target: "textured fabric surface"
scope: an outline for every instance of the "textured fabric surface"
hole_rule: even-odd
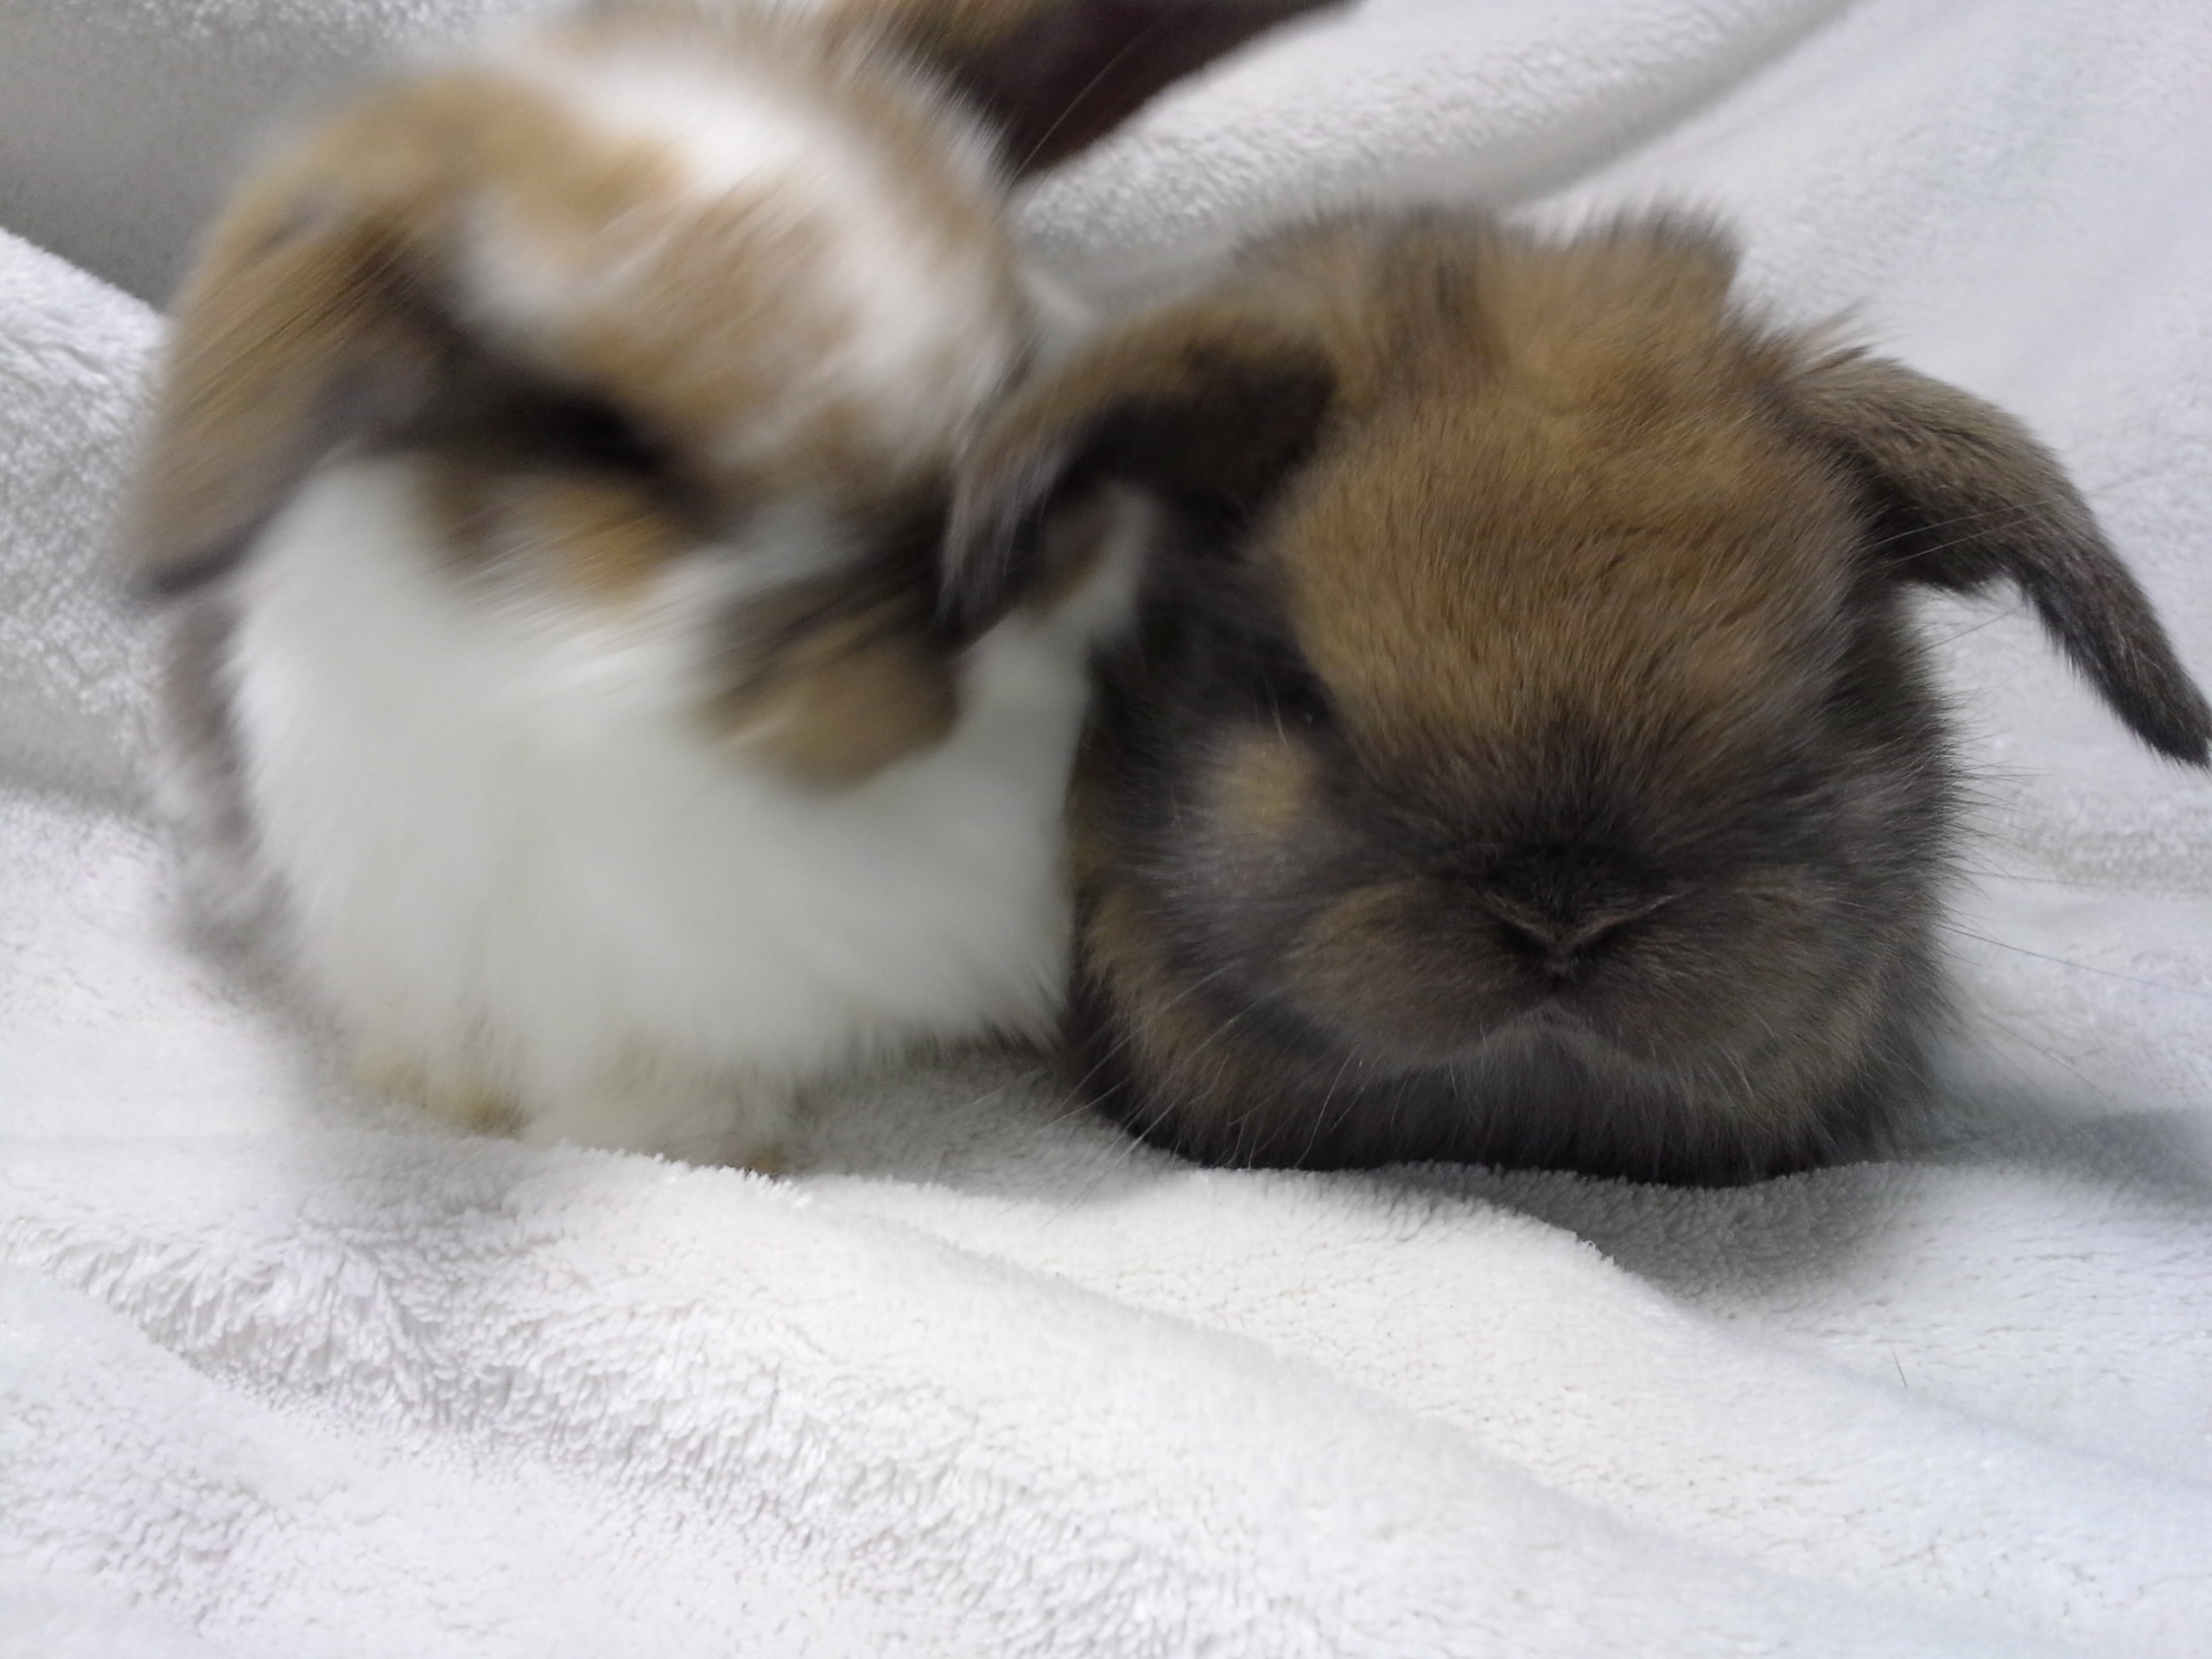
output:
[[[152,313],[0,231],[0,529],[7,555],[0,563],[0,747],[9,783],[70,788],[119,804],[136,794],[147,663],[143,638],[113,601],[111,574],[97,554],[110,504],[124,474],[130,426],[161,325]]]
[[[181,278],[196,232],[239,170],[334,93],[393,60],[428,51],[483,22],[553,10],[558,0],[21,0],[0,15],[0,225],[158,304]]]
[[[853,1086],[821,1103],[788,1180],[449,1137],[349,1086],[313,1025],[250,972],[182,938],[138,784],[147,642],[99,561],[158,318],[105,283],[16,239],[0,243],[0,1655],[118,1656],[759,1655],[2201,1655],[2212,1617],[2212,785],[2143,753],[2058,663],[2010,595],[1928,610],[1960,700],[1980,812],[1955,936],[1963,1020],[1943,1100],[1905,1156],[1732,1192],[1692,1192],[1441,1167],[1324,1176],[1202,1172],[1126,1144],[1019,1060],[974,1061]],[[2063,453],[2202,676],[2212,676],[2212,13],[2153,0],[1588,0],[1577,5],[1376,0],[1260,48],[1171,99],[1029,204],[1037,238],[1081,282],[1124,294],[1195,267],[1235,233],[1345,200],[1492,200],[1567,221],[1657,200],[1706,206],[1739,227],[1752,286],[1787,319],[1853,312],[1862,337],[2016,410]],[[21,0],[0,16],[0,224],[143,294],[163,290],[204,200],[261,124],[414,29],[466,22],[473,3]]]

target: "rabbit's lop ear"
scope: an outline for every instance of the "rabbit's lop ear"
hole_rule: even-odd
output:
[[[848,0],[842,9],[854,22],[887,29],[917,55],[945,74],[1000,129],[1006,162],[1017,176],[1053,166],[1102,138],[1169,85],[1201,69],[1275,25],[1342,0]]]
[[[178,593],[225,572],[308,472],[332,450],[366,429],[404,420],[428,399],[448,347],[408,244],[410,229],[387,204],[365,200],[349,181],[286,169],[247,193],[217,227],[176,308],[166,370],[136,494],[124,521],[124,547],[143,587],[154,594]]]
[[[2056,460],[2014,419],[1979,399],[1888,361],[1847,353],[1815,365],[1796,387],[1798,407],[1867,479],[1879,504],[1876,555],[1897,578],[1961,592],[2008,577],[2021,589],[2056,643],[2131,729],[2161,753],[2201,765],[2212,757],[2212,710],[2178,660],[2147,596],[2113,550]]]
[[[1052,582],[1044,522],[1060,497],[1091,484],[1128,483],[1217,530],[1236,526],[1262,507],[1286,474],[1312,450],[1337,393],[1338,373],[1321,344],[1271,322],[1197,304],[1168,309],[1104,337],[1004,404],[964,459],[957,479],[945,546],[944,613],[963,632],[986,626],[1026,594]]]

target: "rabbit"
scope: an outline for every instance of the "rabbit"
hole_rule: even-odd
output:
[[[1097,139],[1160,89],[1315,0],[836,0],[811,10],[680,3],[607,5],[505,35],[371,89],[251,177],[213,227],[184,290],[124,543],[137,584],[175,607],[165,690],[168,783],[208,914],[260,931],[351,1043],[361,1075],[465,1125],[555,1141],[774,1167],[808,1083],[926,1044],[1049,1031],[1066,977],[1061,798],[1086,696],[1087,643],[1128,589],[1102,552],[1095,580],[970,636],[938,618],[936,562],[957,444],[1071,318],[1018,254],[1003,212],[1011,182]]]
[[[1737,257],[1723,232],[1692,215],[1656,213],[1551,238],[1476,213],[1344,214],[1258,241],[1209,287],[1110,329],[1001,404],[964,459],[945,550],[945,614],[976,627],[1081,568],[1039,531],[1098,490],[1139,488],[1159,506],[1131,627],[1101,647],[1102,698],[1080,754],[1071,804],[1078,932],[1067,1040],[1085,1093],[1140,1135],[1202,1161],[1328,1168],[1433,1159],[1696,1185],[1744,1182],[1872,1151],[1922,1083],[1944,996],[1936,944],[1961,791],[1948,715],[1907,612],[1909,591],[2016,582],[2056,644],[2133,733],[2159,753],[2203,766],[2212,720],[2147,601],[2050,454],[2005,413],[1825,332],[1777,328],[1735,297]]]

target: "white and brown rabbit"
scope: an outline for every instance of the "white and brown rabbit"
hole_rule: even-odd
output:
[[[175,779],[203,855],[266,910],[298,971],[348,1030],[366,1070],[450,1115],[528,1136],[750,1161],[772,1160],[800,1084],[918,1040],[1049,1028],[1065,976],[1060,804],[1083,702],[1085,643],[1115,599],[1109,575],[970,637],[936,617],[936,562],[955,448],[1038,349],[1041,310],[1001,214],[1009,181],[1096,138],[1161,86],[1314,0],[842,0],[808,10],[684,3],[603,6],[372,90],[253,179],[216,226],[184,295],[127,541],[143,582],[184,603],[168,683]]]
[[[1337,221],[1261,245],[1211,289],[1108,334],[1005,404],[975,453],[957,503],[949,555],[953,607],[971,626],[1037,583],[1070,579],[1035,531],[1055,499],[1114,480],[1142,486],[1173,509],[1144,577],[1137,632],[1106,661],[1108,694],[1080,764],[1075,803],[1079,932],[1072,1034],[1095,1096],[1140,1133],[1206,1160],[1325,1166],[1439,1158],[1700,1182],[1750,1179],[1847,1154],[1915,1089],[1942,996],[1935,940],[1960,793],[1944,711],[1907,613],[1907,589],[2017,582],[2056,641],[2133,731],[2161,753],[2203,765],[2212,720],[2145,599],[2050,455],[2006,415],[1897,365],[1761,324],[1733,301],[1734,256],[1710,230],[1662,219],[1548,241],[1473,216]]]

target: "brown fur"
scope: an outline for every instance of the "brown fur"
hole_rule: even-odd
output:
[[[882,542],[887,554],[868,572],[796,586],[742,607],[728,629],[728,686],[708,712],[712,721],[734,734],[744,752],[767,759],[795,779],[825,786],[859,780],[901,757],[933,745],[950,730],[958,713],[954,671],[956,641],[936,625],[928,607],[928,575],[938,518],[931,513]]]
[[[1962,588],[2008,576],[2145,741],[2202,764],[2212,721],[2137,588],[2050,457],[2005,416],[1906,371],[1758,325],[1732,304],[1732,256],[1710,232],[1674,221],[1634,222],[1560,244],[1445,217],[1328,225],[1263,245],[1213,292],[1136,322],[1014,400],[978,448],[954,512],[953,598],[972,620],[1052,575],[1033,528],[1070,484],[1140,483],[1179,511],[1153,562],[1138,637],[1114,658],[1075,802],[1082,930],[1073,1030],[1100,1101],[1145,1133],[1209,1160],[1326,1165],[1443,1156],[1664,1179],[1744,1179],[1863,1147],[1915,1081],[1941,990],[1933,943],[1955,807],[1942,715],[1900,604],[1904,580]]]
[[[514,581],[544,579],[616,607],[644,597],[652,579],[681,548],[681,530],[657,502],[626,480],[603,475],[515,471],[470,464],[457,459],[443,459],[429,475],[429,497],[431,511],[442,526],[442,543],[470,568],[493,569]]]

